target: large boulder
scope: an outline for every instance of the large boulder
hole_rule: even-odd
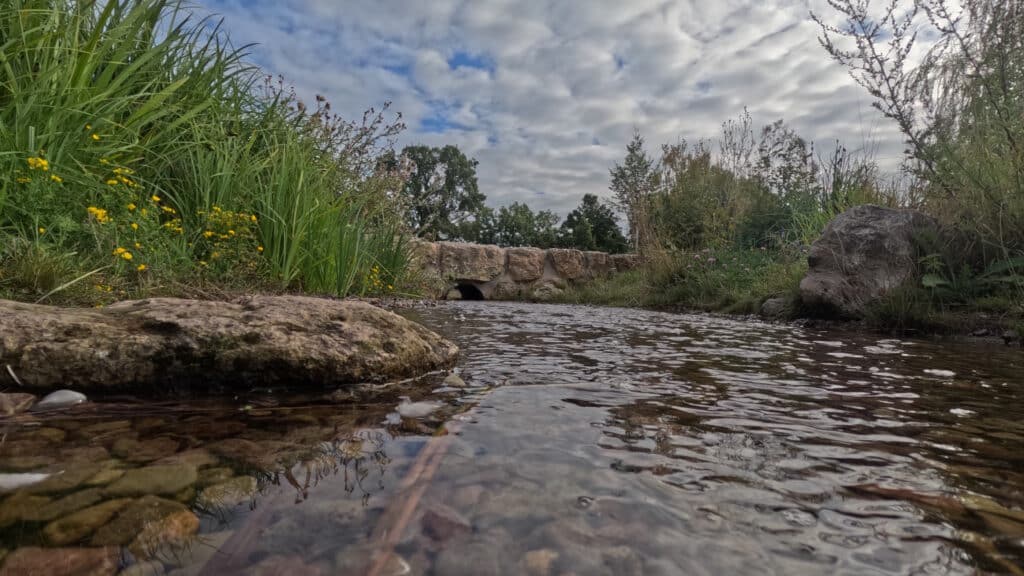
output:
[[[608,276],[613,271],[613,262],[609,254],[603,252],[593,251],[583,251],[585,266],[585,275],[589,278],[600,278]]]
[[[826,227],[821,237],[812,245],[808,258],[809,271],[799,286],[801,300],[806,308],[853,319],[862,316],[867,306],[895,288],[914,278],[916,262],[915,236],[925,231],[939,232],[939,225],[933,218],[916,211],[866,205],[856,207],[840,214]]]
[[[488,282],[502,275],[505,268],[505,250],[497,246],[489,245],[447,242],[439,242],[439,271],[442,276],[449,279],[478,282]]]
[[[531,282],[539,279],[543,276],[545,259],[544,251],[538,248],[520,247],[506,249],[507,259],[507,272],[510,278],[515,282]]]
[[[566,249],[552,248],[547,251],[548,258],[555,273],[560,277],[566,280],[575,280],[584,276],[584,257],[581,251],[573,249]]]
[[[410,377],[454,365],[458,350],[455,345],[416,323],[366,303],[296,296],[252,296],[233,302],[204,301],[164,298],[122,302],[100,309],[75,309],[36,305],[0,300],[0,381],[0,387],[18,386],[24,391],[44,391],[60,388],[99,391],[127,390],[153,392],[185,387],[247,390],[254,385],[284,385],[329,387],[362,382],[381,382]]]

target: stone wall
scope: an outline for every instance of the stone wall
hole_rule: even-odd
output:
[[[544,300],[558,294],[570,284],[579,283],[635,268],[639,262],[635,254],[610,255],[606,253],[571,249],[543,249],[523,247],[503,248],[498,246],[450,242],[431,242],[417,241],[414,246],[416,265],[439,286],[436,298],[454,298],[495,300],[525,298]]]

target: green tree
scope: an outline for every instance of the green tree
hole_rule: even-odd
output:
[[[526,203],[514,202],[508,206],[499,208],[495,225],[495,239],[497,244],[504,246],[529,246],[545,248],[555,245],[557,240],[557,231],[556,226],[559,219],[554,213],[544,210],[534,213]]]
[[[403,189],[407,206],[407,221],[417,236],[444,239],[458,239],[462,226],[481,212],[486,196],[479,191],[476,175],[477,160],[469,158],[453,145],[447,145],[441,148],[418,145],[404,148],[402,154],[410,164],[411,173]]]
[[[619,227],[612,209],[593,194],[585,194],[579,206],[570,213],[562,224],[559,233],[562,245],[583,250],[597,250],[612,253],[620,253],[627,250],[628,244]]]
[[[616,205],[626,215],[629,228],[630,243],[637,252],[643,253],[654,238],[648,220],[648,205],[655,186],[654,162],[645,152],[643,139],[638,131],[634,131],[633,138],[627,146],[627,153],[622,164],[617,164],[610,170],[611,182],[610,189],[614,194]]]

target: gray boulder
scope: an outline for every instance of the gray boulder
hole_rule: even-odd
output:
[[[813,243],[808,256],[809,271],[798,287],[804,307],[823,313],[850,318],[862,317],[867,306],[916,276],[916,260],[915,235],[925,231],[939,232],[939,225],[933,218],[915,210],[892,209],[869,205],[854,207],[838,216],[825,228],[821,237]]]
[[[313,386],[331,388],[353,383],[391,381],[453,366],[458,350],[454,344],[410,320],[363,302],[295,296],[252,296],[232,302],[205,301],[165,298],[121,302],[102,309],[78,309],[35,305],[0,300],[0,366],[10,366],[25,391],[37,392],[69,387],[85,391],[119,391],[155,392],[184,387],[245,390],[258,385]],[[5,381],[7,370],[0,372],[0,387],[18,384]]]

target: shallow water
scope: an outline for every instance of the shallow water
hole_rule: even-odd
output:
[[[921,574],[1024,573],[1024,351],[997,346],[907,341],[726,319],[603,308],[466,301],[403,312],[460,343],[463,353],[458,371],[466,387],[444,385],[442,373],[419,383],[349,394],[284,395],[262,390],[241,397],[147,403],[113,397],[60,414],[1,421],[0,473],[63,473],[40,484],[8,493],[0,508],[0,572],[73,557],[76,552],[25,548],[103,546],[96,561],[137,574]]]

